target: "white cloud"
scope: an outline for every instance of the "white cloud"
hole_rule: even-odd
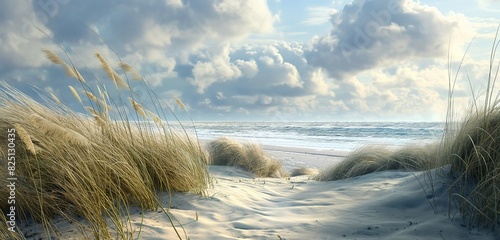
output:
[[[240,70],[244,76],[251,78],[255,77],[259,70],[258,66],[255,60],[253,59],[247,61],[239,59],[235,61],[235,64]]]
[[[496,6],[500,5],[500,0],[477,0],[477,2],[478,2],[480,6],[485,7],[489,7]]]
[[[343,10],[332,16],[332,30],[329,35],[315,38],[310,49],[306,53],[307,61],[316,66],[320,66],[328,70],[331,75],[337,78],[353,76],[363,71],[381,66],[387,66],[406,61],[410,61],[422,58],[433,58],[446,56],[450,37],[456,45],[462,47],[463,43],[471,39],[474,33],[467,19],[463,15],[453,14],[445,16],[436,9],[410,0],[384,0],[376,1],[372,0],[362,1],[357,0],[345,6]]]
[[[429,65],[422,62],[418,62],[410,64],[402,64],[395,67],[374,69],[368,72],[337,82],[339,86],[334,90],[335,95],[327,101],[319,100],[330,104],[325,106],[335,115],[348,116],[352,119],[369,121],[389,119],[396,120],[427,121],[431,120],[440,121],[445,120],[448,101],[448,76],[447,63],[443,62]],[[473,91],[476,97],[483,95],[486,88],[488,69],[487,61],[466,60],[462,66],[462,70],[458,74],[453,98],[457,115],[463,114],[470,107]],[[454,81],[459,62],[454,61],[451,76]],[[474,89],[470,89],[469,79]],[[470,76],[468,81],[466,71]],[[483,101],[480,97],[479,104]]]
[[[124,2],[91,0],[82,2],[78,1],[54,1],[16,2],[1,0],[0,4],[4,7],[0,11],[0,26],[2,30],[0,37],[0,62],[3,69],[18,67],[37,67],[47,63],[40,52],[40,48],[58,49],[49,39],[34,27],[39,27],[48,34],[54,36],[55,41],[64,43],[68,50],[81,56],[82,60],[91,67],[93,62],[87,55],[92,55],[98,48],[102,53],[103,40],[115,49],[122,58],[132,55],[136,57],[138,51],[144,60],[166,61],[166,56],[185,57],[201,49],[209,47],[215,42],[239,41],[252,34],[267,33],[272,32],[275,18],[267,6],[265,0],[248,1],[236,0],[181,1],[177,0],[141,2]],[[97,38],[93,31],[99,32],[102,39]],[[112,53],[103,56],[111,58]]]
[[[301,23],[307,26],[321,25],[329,22],[330,21],[330,17],[332,14],[336,14],[338,12],[336,9],[328,7],[311,7],[307,8],[307,19]]]
[[[183,76],[190,76],[192,84],[198,89],[198,93],[206,97],[192,100],[205,107],[210,103],[212,111],[218,109],[226,113],[230,109],[237,111],[243,110],[250,111],[259,111],[263,113],[299,111],[309,111],[319,104],[316,96],[334,96],[332,91],[335,87],[333,81],[323,69],[309,66],[304,58],[301,44],[281,42],[277,42],[271,46],[255,45],[246,45],[220,51],[203,51],[195,58],[191,58],[190,63],[185,67],[178,69]]]
[[[43,25],[54,15],[58,13],[55,9],[49,12],[42,9],[39,11],[32,11],[32,4],[28,1],[19,2],[11,1],[0,1],[2,7],[0,11],[0,27],[2,31],[0,34],[0,57],[0,71],[18,67],[22,68],[27,67],[38,67],[42,65],[44,60],[43,56],[40,51],[41,48],[47,47],[56,48],[42,32],[42,31],[49,35],[53,33]]]
[[[454,12],[442,13],[436,9],[412,0],[355,0],[343,7],[335,5],[337,11],[329,7],[308,8],[309,18],[304,24],[313,26],[331,21],[330,33],[312,39],[310,44],[268,40],[276,35],[273,25],[278,21],[279,15],[270,11],[265,0],[248,1],[242,0],[176,0],[133,2],[88,0],[90,1],[71,1],[58,7],[57,11],[46,11],[48,18],[35,19],[35,23],[66,48],[79,69],[87,67],[99,78],[104,76],[94,55],[96,49],[115,67],[119,60],[103,40],[117,51],[123,61],[129,63],[141,72],[156,92],[164,93],[160,97],[172,106],[176,106],[173,97],[180,97],[193,114],[203,117],[206,113],[223,117],[244,114],[267,117],[288,116],[296,120],[302,117],[318,116],[334,120],[371,120],[390,119],[431,120],[443,118],[447,91],[447,51],[450,37],[454,43],[451,47],[455,70],[467,42],[477,31],[480,41],[490,41],[497,26],[492,19],[469,18]],[[34,30],[29,37],[14,41],[9,34],[14,33],[23,37],[23,20],[44,9],[36,2],[32,4],[0,0],[5,8],[0,9],[0,27],[5,30],[0,35],[0,69],[2,79],[24,82],[35,81],[41,88],[64,94],[60,86],[67,87],[63,71],[43,58],[40,48],[49,48],[61,53],[49,39]],[[484,81],[488,68],[487,62],[466,59],[462,69],[467,70],[478,93],[484,89]],[[460,83],[455,89],[460,104],[465,104],[469,90],[463,71],[459,76]],[[98,32],[103,39],[97,38],[92,31]],[[12,43],[21,43],[14,48]]]
[[[235,65],[227,61],[223,58],[219,58],[204,62],[199,62],[194,65],[193,72],[194,80],[193,78],[193,83],[198,89],[198,93],[203,93],[207,87],[218,81],[225,81],[233,79],[239,77],[241,73],[240,69]]]

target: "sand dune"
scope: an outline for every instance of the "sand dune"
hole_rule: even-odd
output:
[[[445,180],[436,184],[433,196],[427,187],[425,193],[417,178],[425,185],[424,172],[386,171],[344,180],[325,182],[317,182],[306,176],[279,179],[271,178],[255,178],[250,174],[238,168],[222,166],[211,166],[210,171],[213,177],[213,186],[209,189],[207,198],[188,193],[175,193],[172,197],[171,212],[182,225],[189,239],[354,239],[499,239],[500,235],[487,229],[467,229],[458,213],[453,220],[448,217],[448,206]],[[142,223],[141,239],[176,239],[176,235],[165,215],[159,211],[147,212],[142,215],[139,209],[131,208],[132,221],[137,231],[134,233],[136,237]],[[82,237],[75,225],[57,219],[62,239],[78,239]],[[36,239],[41,228],[34,223],[23,232],[29,232],[28,236]],[[275,149],[274,154],[279,157],[278,152],[284,153],[281,157],[286,158],[301,151],[290,149]],[[295,157],[303,161],[314,160],[318,155],[305,153]],[[163,192],[162,199],[166,205],[169,201],[169,195]],[[182,228],[178,228],[182,237],[185,237]],[[432,206],[437,210],[436,214]]]

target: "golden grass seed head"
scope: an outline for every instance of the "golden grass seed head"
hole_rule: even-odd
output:
[[[80,146],[87,147],[85,146],[90,146],[90,141],[84,136],[77,132],[73,130],[59,125],[49,120],[48,120],[37,114],[33,114],[30,116],[30,120],[33,125],[34,126],[45,135],[49,136],[62,141],[62,142],[66,142]]]
[[[116,86],[117,84],[117,87],[125,89],[129,89],[129,86],[128,85],[123,79],[120,75],[113,70],[113,81],[114,79]]]
[[[82,103],[82,101],[77,91],[70,85],[71,86],[68,86],[74,97],[81,105]]]
[[[146,110],[146,112],[155,123],[160,126],[163,126],[163,122],[160,117],[159,117],[154,113],[150,111]]]
[[[42,49],[42,50],[45,54],[46,58],[52,62],[52,63],[60,65],[61,64],[65,64],[65,62],[56,54],[50,50],[46,49]]]
[[[129,99],[134,109],[139,115],[145,119],[147,119],[146,114],[142,106],[134,100],[133,99],[129,97]]]
[[[36,151],[37,152],[33,143],[30,137],[30,136],[24,128],[19,124],[14,124],[14,128],[15,128],[19,137],[29,151],[30,152],[34,155],[36,155]]]
[[[71,67],[72,71],[74,72],[75,78],[81,82],[81,83],[85,83],[86,82],[83,77],[80,73],[76,67]]]
[[[62,64],[65,70],[66,75],[72,78],[78,79],[78,77],[74,71],[72,67],[71,67],[65,63]]]
[[[94,119],[98,125],[102,128],[106,128],[107,124],[105,120],[98,115],[97,114],[93,114]]]
[[[48,93],[50,94],[52,98],[57,104],[62,105],[62,104],[58,98],[52,93]]]
[[[99,103],[99,101],[97,97],[92,93],[88,91],[84,90],[82,92],[91,100],[96,103]]]
[[[178,104],[180,108],[187,111],[187,109],[183,102],[178,98],[176,96],[175,100],[177,104]]]
[[[98,58],[101,63],[101,66],[107,75],[109,79],[111,79],[115,84],[117,88],[124,88],[128,89],[129,87],[127,83],[117,74],[102,56],[97,51],[95,55]]]
[[[135,69],[133,67],[126,63],[121,63],[120,65],[121,67],[124,71],[132,74],[132,79],[137,81],[142,80],[144,79],[142,75]]]

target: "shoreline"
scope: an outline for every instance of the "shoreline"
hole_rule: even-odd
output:
[[[340,162],[349,153],[348,151],[328,150],[322,150],[307,148],[299,148],[278,146],[268,145],[261,145],[262,149],[271,157],[280,160],[285,170],[290,171],[296,168],[304,167],[309,168],[317,169],[321,169],[332,166]]]

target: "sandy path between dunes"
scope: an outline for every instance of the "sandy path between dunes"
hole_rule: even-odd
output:
[[[500,239],[500,234],[483,229],[474,229],[470,230],[462,225],[462,220],[458,215],[453,221],[448,218],[447,203],[441,196],[447,197],[445,184],[435,184],[435,195],[424,192],[417,178],[425,184],[422,171],[414,173],[397,171],[374,173],[354,178],[329,182],[318,182],[303,176],[281,179],[255,178],[250,174],[240,169],[232,167],[212,166],[210,170],[215,182],[208,190],[208,197],[204,198],[190,193],[174,193],[171,203],[171,212],[183,226],[191,240],[222,239],[304,239],[317,240],[343,239]],[[155,211],[142,213],[138,208],[132,208],[132,222],[137,231],[142,222],[141,239],[177,239],[167,217],[162,213]],[[327,156],[304,153],[299,149],[275,149],[274,154],[281,159],[292,156],[299,161],[336,161]],[[82,239],[74,225],[58,219],[58,226],[62,234],[61,239]],[[41,228],[33,224],[24,231],[31,231],[30,239],[38,239]],[[428,199],[434,199],[434,203],[439,211],[435,214]],[[161,197],[166,205],[169,201],[168,194],[162,192]]]
[[[173,199],[174,213],[184,226],[191,239],[279,239],[278,235],[283,239],[495,239],[494,234],[485,230],[469,230],[461,224],[461,219],[449,220],[446,209],[446,202],[436,197],[436,202],[439,212],[435,214],[415,176],[422,178],[422,173],[413,174],[406,172],[390,171],[372,174],[351,179],[331,182],[318,182],[310,180],[305,176],[286,179],[255,179],[239,169],[227,167],[212,167],[211,170],[216,180],[215,187],[209,190],[210,197],[205,199],[189,194],[176,194]],[[145,215],[150,221],[150,230],[156,229],[159,234],[173,235],[172,230],[153,222],[165,218]],[[444,188],[437,188],[436,196],[444,194]],[[196,211],[200,217],[197,222],[195,218]]]

